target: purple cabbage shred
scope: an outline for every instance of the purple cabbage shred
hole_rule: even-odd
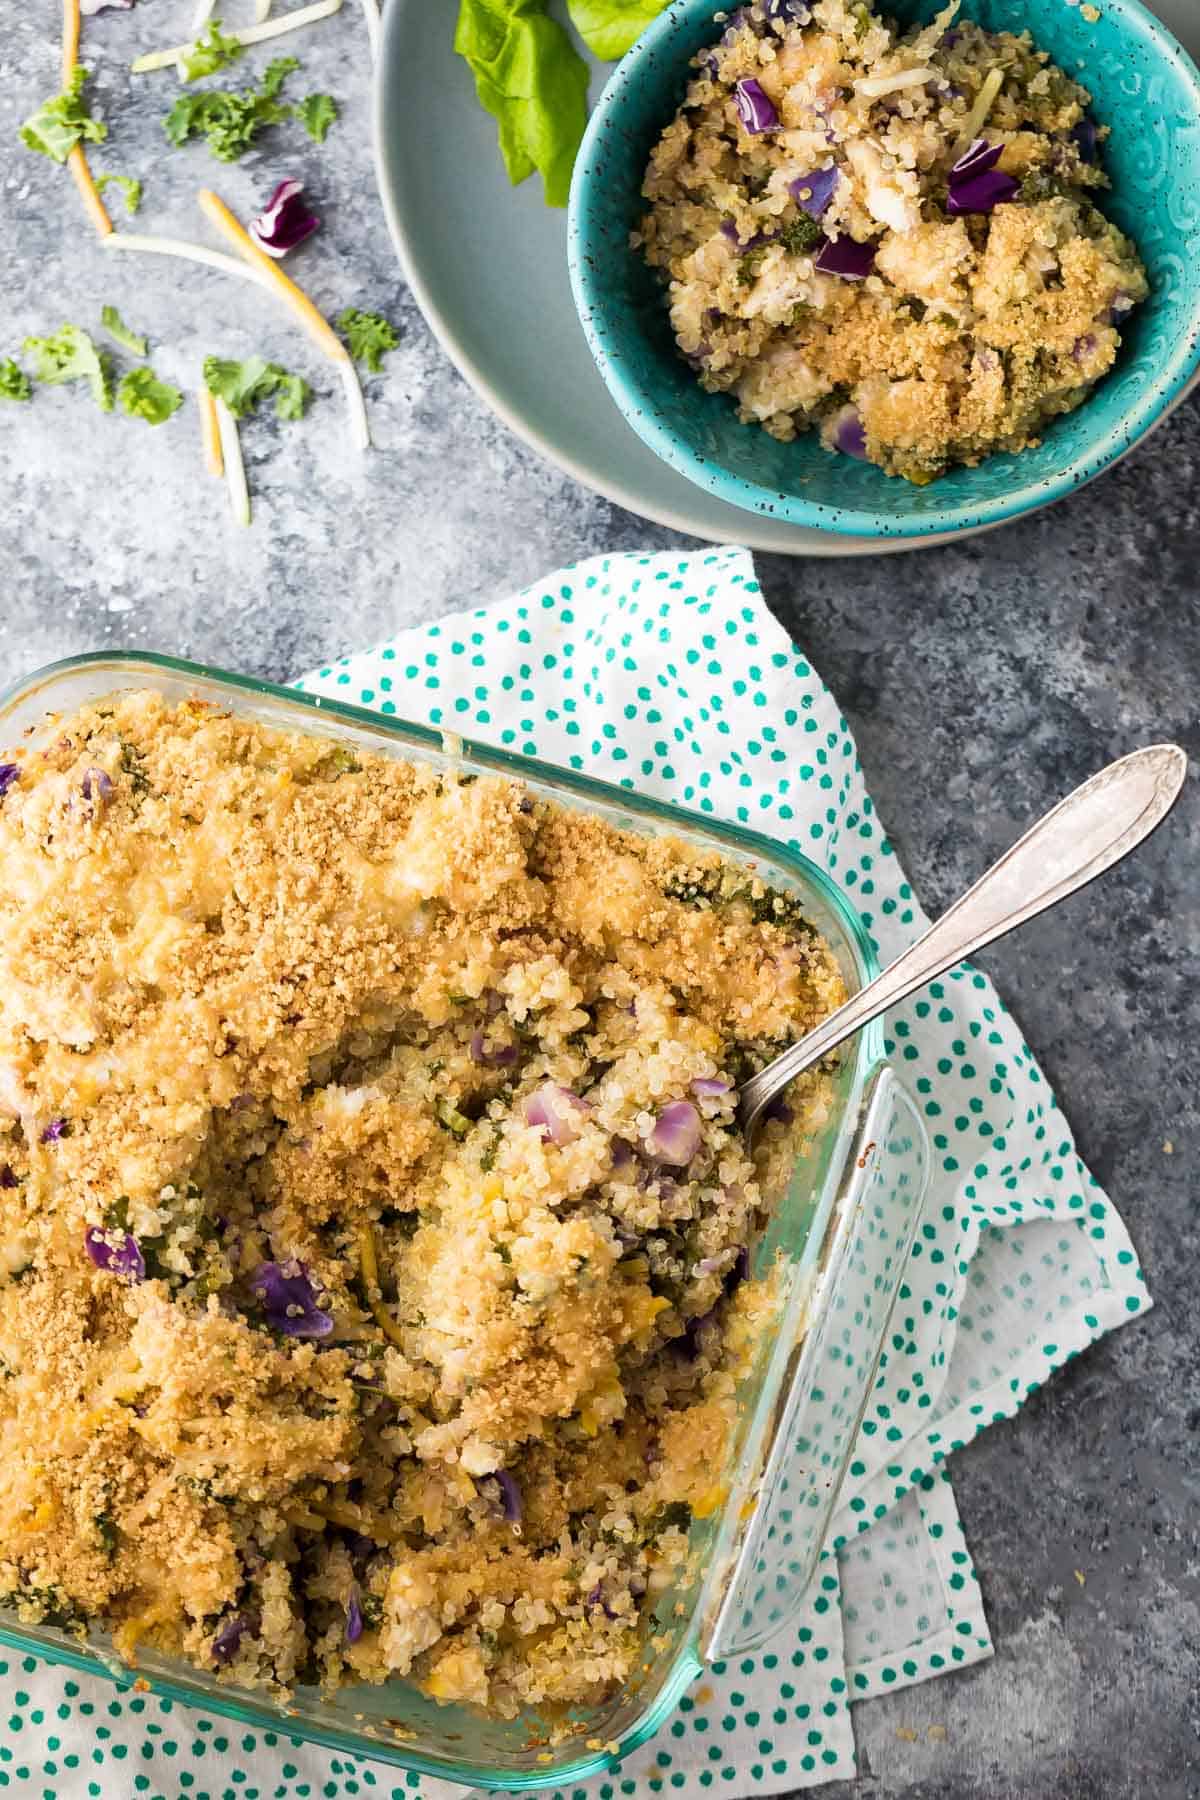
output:
[[[90,1259],[96,1267],[132,1283],[139,1283],[145,1279],[146,1272],[144,1258],[135,1238],[130,1234],[119,1230],[105,1231],[89,1226],[85,1232],[85,1248]]]
[[[860,243],[844,233],[835,240],[826,239],[813,259],[814,268],[823,273],[849,280],[861,280],[871,273],[874,265],[876,246],[875,242]]]
[[[780,119],[775,107],[756,78],[751,77],[737,81],[734,90],[734,101],[743,129],[751,136],[779,129]]]
[[[302,1339],[325,1337],[333,1328],[333,1318],[318,1303],[318,1290],[310,1278],[304,1265],[292,1258],[285,1263],[267,1262],[260,1264],[251,1278],[250,1285],[272,1327],[287,1336]]]
[[[278,183],[263,211],[250,224],[250,234],[259,247],[273,258],[280,259],[296,248],[318,229],[320,221],[309,209],[302,196],[302,184],[293,178]]]
[[[1001,144],[990,145],[980,137],[949,170],[947,208],[949,215],[990,213],[996,205],[1012,201],[1019,192],[1019,183],[1012,177],[997,170],[995,166],[1004,150]]]
[[[364,1622],[358,1585],[354,1583],[351,1587],[346,1604],[346,1618],[345,1633],[348,1644],[357,1643],[363,1634]]]
[[[840,172],[835,166],[818,169],[810,174],[795,179],[788,184],[790,194],[802,211],[814,219],[820,219],[827,211],[840,182]]]
[[[64,1118],[58,1118],[51,1121],[42,1132],[40,1141],[45,1144],[58,1142],[70,1135],[70,1125],[68,1120]]]
[[[0,763],[0,800],[4,797],[18,779],[20,772],[19,766],[12,763]]]

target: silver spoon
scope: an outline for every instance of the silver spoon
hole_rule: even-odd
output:
[[[1187,772],[1187,756],[1177,745],[1163,744],[1141,748],[1102,769],[1054,807],[1011,848],[905,952],[799,1042],[791,1046],[739,1089],[738,1116],[743,1135],[750,1139],[764,1109],[794,1079],[870,1021],[985,946],[1054,905],[1115,865],[1153,831],[1177,800]]]

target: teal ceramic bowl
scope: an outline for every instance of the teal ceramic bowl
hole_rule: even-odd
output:
[[[570,273],[580,320],[609,391],[633,429],[668,464],[725,502],[801,526],[886,539],[909,538],[993,525],[1068,495],[1128,452],[1181,397],[1200,359],[1200,74],[1177,40],[1135,0],[1097,0],[1100,13],[1066,0],[965,0],[963,13],[990,30],[1031,31],[1037,44],[1092,92],[1095,119],[1113,128],[1103,154],[1113,188],[1100,204],[1138,245],[1152,284],[1151,297],[1133,313],[1117,365],[1079,410],[1049,425],[1039,449],[993,455],[977,468],[955,470],[923,489],[822,449],[813,434],[788,445],[738,421],[730,398],[704,393],[674,347],[661,288],[627,240],[644,207],[639,191],[650,148],[683,99],[690,57],[720,35],[716,0],[673,0],[614,72],[591,118],[576,166],[568,219]],[[938,0],[889,0],[879,7],[906,22],[929,22]]]

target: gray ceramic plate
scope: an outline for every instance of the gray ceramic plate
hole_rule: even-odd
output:
[[[901,542],[842,537],[777,522],[734,508],[697,488],[658,459],[626,425],[597,373],[576,315],[567,274],[564,213],[545,208],[536,175],[515,191],[507,183],[497,150],[494,124],[477,105],[470,73],[452,49],[456,0],[387,0],[375,95],[375,136],[377,171],[387,218],[410,287],[441,344],[467,379],[510,428],[575,479],[636,514],[708,541],[739,541],[759,550],[818,556],[875,554],[943,541],[929,538]],[[1200,61],[1200,0],[1148,0],[1153,9]],[[595,65],[593,100],[608,75],[608,65]]]

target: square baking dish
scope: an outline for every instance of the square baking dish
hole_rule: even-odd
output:
[[[882,1026],[876,1021],[844,1048],[834,1080],[835,1099],[826,1125],[796,1161],[788,1186],[752,1251],[752,1273],[775,1272],[780,1298],[775,1332],[765,1334],[739,1391],[738,1419],[723,1482],[727,1497],[713,1516],[693,1523],[688,1573],[659,1599],[646,1625],[640,1677],[599,1707],[505,1721],[431,1700],[405,1681],[348,1687],[331,1696],[299,1688],[287,1709],[163,1655],[147,1651],[131,1671],[99,1631],[83,1642],[52,1626],[26,1626],[0,1606],[0,1643],[129,1684],[139,1676],[160,1694],[257,1726],[474,1787],[519,1790],[558,1786],[607,1768],[657,1729],[704,1664],[758,1648],[795,1613],[816,1565],[873,1378],[926,1186],[928,1150],[918,1111],[884,1058]],[[624,829],[673,837],[723,855],[798,897],[838,958],[848,990],[855,991],[876,973],[873,949],[859,919],[830,878],[803,857],[754,833],[713,822],[567,771],[300,692],[159,656],[99,653],[48,666],[0,695],[0,746],[38,738],[60,716],[112,692],[151,688],[173,702],[198,697],[270,727],[313,734],[376,753],[515,778],[563,806],[597,813]]]

